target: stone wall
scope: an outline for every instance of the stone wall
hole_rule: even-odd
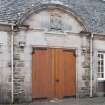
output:
[[[16,32],[14,38],[14,101],[17,102],[22,102],[30,100],[30,98],[26,98],[26,97],[30,97],[29,93],[28,95],[27,87],[27,83],[25,79],[29,79],[30,82],[31,78],[28,78],[27,68],[26,66],[28,65],[24,63],[27,61],[25,61],[25,57],[28,57],[26,56],[25,55],[25,51],[26,45],[25,47],[26,39],[26,35],[24,31],[19,31],[21,32]],[[28,86],[28,90],[30,89],[30,92],[31,90]],[[31,69],[30,71],[30,76],[31,74]],[[31,88],[31,85],[29,82],[30,86]]]
[[[10,34],[12,33],[1,31],[0,34],[0,103],[10,103],[11,101],[11,62],[10,58],[11,56],[10,57],[11,50],[10,52],[11,45],[10,44],[11,40],[10,39]]]
[[[83,35],[82,38],[81,54],[82,58],[82,62],[81,63],[83,72],[82,70],[83,73],[82,78],[82,80],[84,85],[85,86],[81,87],[81,90],[80,97],[89,96],[90,82],[90,40],[89,36],[85,37],[87,36]]]

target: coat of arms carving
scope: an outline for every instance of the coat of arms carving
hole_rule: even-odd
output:
[[[50,16],[50,30],[61,31],[62,31],[62,17],[61,16],[57,14],[54,14]]]

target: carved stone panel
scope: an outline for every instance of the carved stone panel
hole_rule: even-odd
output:
[[[50,17],[50,30],[61,31],[62,31],[62,24],[63,26],[62,21],[62,17],[60,15],[56,14],[52,14]]]

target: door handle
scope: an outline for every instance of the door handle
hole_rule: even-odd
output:
[[[56,82],[59,82],[61,80],[57,79]]]

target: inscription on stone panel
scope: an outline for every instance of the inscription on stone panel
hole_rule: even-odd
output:
[[[62,21],[62,17],[60,15],[56,14],[52,14],[50,17],[50,30],[61,31],[62,31],[62,24],[63,26]]]

